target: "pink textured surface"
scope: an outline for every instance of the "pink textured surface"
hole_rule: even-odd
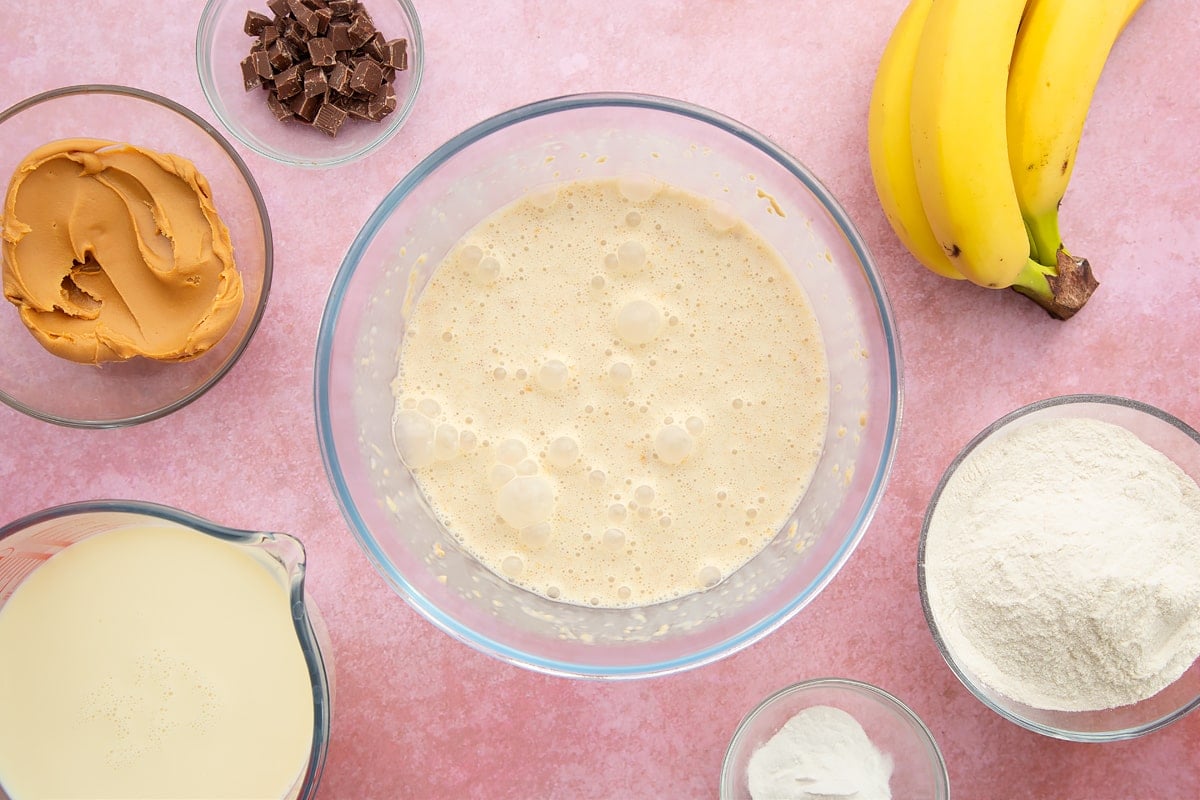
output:
[[[1103,286],[1076,320],[1058,324],[1019,296],[939,280],[912,261],[891,233],[875,200],[865,150],[867,101],[876,61],[904,0],[702,2],[417,0],[428,45],[425,83],[414,114],[401,134],[369,159],[329,173],[298,172],[242,150],[264,193],[275,231],[276,279],[265,319],[239,365],[205,397],[168,418],[127,430],[90,432],[54,427],[0,406],[0,522],[62,502],[118,496],[167,503],[232,526],[290,531],[302,537],[309,551],[311,591],[331,626],[338,694],[322,798],[476,797],[665,798],[715,796],[723,751],[739,719],[765,695],[796,680],[832,675],[863,679],[893,692],[923,716],[944,751],[955,797],[1063,798],[1200,797],[1200,713],[1138,741],[1099,746],[1058,743],[1027,732],[988,712],[961,687],[938,656],[921,614],[914,561],[921,516],[942,469],[966,440],[994,418],[1030,400],[1076,391],[1117,393],[1148,401],[1199,427],[1200,224],[1196,132],[1200,125],[1200,24],[1191,0],[1152,0],[1140,11],[1119,42],[1100,84],[1063,214],[1064,235],[1074,251],[1090,256]],[[845,205],[873,252],[896,311],[905,361],[905,404],[900,443],[889,488],[865,540],[840,574],[813,604],[768,639],[723,662],[674,677],[613,685],[548,678],[499,663],[449,639],[411,611],[370,568],[339,514],[320,461],[312,409],[313,349],[326,291],[352,237],[387,190],[438,143],[487,116],[524,102],[567,93],[602,90],[636,91],[677,97],[721,111],[766,134],[805,162]],[[195,76],[192,41],[202,2],[40,0],[5,15],[0,38],[0,108],[41,90],[77,82],[125,83],[172,97],[215,123]],[[311,192],[321,192],[324,225],[313,226],[304,210]]]

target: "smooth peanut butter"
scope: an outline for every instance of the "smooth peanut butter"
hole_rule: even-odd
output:
[[[43,346],[58,356],[84,363],[125,360],[137,356],[168,361],[191,359],[207,351],[229,331],[243,303],[242,280],[235,266],[229,232],[217,214],[207,180],[188,159],[131,145],[92,139],[55,140],[31,152],[17,168],[8,187],[3,220],[3,287],[5,297],[18,307],[23,322]]]

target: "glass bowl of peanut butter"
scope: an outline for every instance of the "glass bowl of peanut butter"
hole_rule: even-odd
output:
[[[212,387],[237,361],[262,317],[272,277],[272,233],[264,202],[253,176],[227,139],[199,116],[174,101],[139,89],[110,85],[83,85],[55,89],[26,99],[0,113],[0,133],[7,145],[0,157],[0,172],[7,182],[3,206],[2,278],[5,301],[0,307],[0,400],[25,414],[61,425],[89,428],[119,427],[159,418],[191,402]]]

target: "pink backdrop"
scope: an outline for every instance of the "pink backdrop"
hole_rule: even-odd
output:
[[[874,196],[866,154],[867,101],[875,64],[904,0],[674,1],[513,0],[488,4],[455,0],[418,0],[427,46],[425,83],[412,118],[397,137],[366,160],[324,175],[283,167],[241,149],[266,198],[275,232],[276,280],[263,323],[239,365],[205,397],[167,418],[128,430],[89,432],[51,426],[0,406],[0,522],[62,502],[115,496],[168,503],[228,525],[295,532],[308,545],[311,591],[331,626],[339,689],[322,798],[668,798],[715,797],[723,750],[740,718],[766,694],[797,680],[832,675],[864,679],[897,694],[925,719],[944,751],[955,797],[1060,798],[1200,797],[1200,714],[1140,740],[1110,745],[1069,744],[1038,737],[988,712],[958,684],[935,650],[919,607],[914,559],[921,517],[941,471],[963,443],[997,416],[1038,397],[1081,391],[1118,393],[1153,403],[1200,427],[1200,311],[1198,138],[1200,114],[1200,19],[1191,0],[1150,0],[1128,27],[1101,81],[1063,212],[1063,233],[1075,251],[1090,256],[1103,285],[1077,319],[1059,324],[1021,297],[939,280],[912,261],[888,228]],[[905,361],[905,407],[898,452],[887,493],[861,546],[827,590],[794,620],[762,642],[722,662],[674,677],[614,685],[549,678],[501,664],[447,638],[411,611],[369,567],[337,510],[319,458],[311,400],[315,337],[328,286],[352,237],[387,190],[438,143],[487,116],[530,100],[601,89],[669,95],[710,107],[764,133],[805,162],[845,205],[873,252],[896,311]],[[41,90],[78,82],[121,82],[165,94],[213,121],[195,74],[193,48],[199,0],[42,0],[5,9],[0,41],[0,108]],[[305,190],[320,185],[327,225],[309,225]]]

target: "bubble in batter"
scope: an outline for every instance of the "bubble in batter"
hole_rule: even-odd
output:
[[[627,510],[625,505],[618,503],[613,503],[608,507],[607,516],[610,521],[616,523],[622,522],[627,517]]]
[[[700,585],[705,588],[710,588],[719,583],[722,577],[720,569],[712,565],[706,565],[700,569],[697,575],[697,579]]]
[[[552,441],[547,449],[546,458],[555,467],[564,469],[572,465],[578,460],[580,452],[578,443],[569,436],[560,436]]]
[[[633,275],[641,271],[646,266],[646,252],[644,246],[638,241],[631,240],[623,243],[617,249],[618,270],[625,275]]]
[[[502,560],[501,564],[501,568],[504,573],[510,577],[517,577],[524,571],[524,561],[520,556],[514,555],[509,555]]]
[[[543,522],[521,529],[518,535],[518,539],[521,544],[529,548],[534,549],[540,548],[546,546],[550,541],[553,535],[553,526],[548,522]]]
[[[652,177],[644,175],[630,175],[618,178],[617,185],[619,193],[628,200],[636,203],[645,202],[652,199],[658,194],[662,187],[661,183]]]
[[[500,260],[493,256],[486,256],[480,260],[478,264],[472,269],[472,278],[477,284],[484,285],[489,285],[495,282],[499,277],[502,271],[502,266]]]
[[[694,439],[688,431],[677,425],[665,425],[656,435],[654,443],[654,450],[659,459],[665,463],[674,465],[680,463],[690,455],[694,447]]]
[[[435,425],[429,418],[415,410],[403,409],[396,414],[393,424],[393,435],[394,443],[401,458],[406,465],[413,469],[429,466],[436,460],[435,449]]]
[[[619,337],[628,344],[635,345],[645,344],[655,339],[662,329],[664,320],[661,309],[646,300],[638,299],[625,304],[619,311],[616,322],[616,330]]]
[[[430,398],[424,398],[418,403],[417,410],[422,414],[432,419],[437,417],[441,412],[441,407],[436,401]]]
[[[694,436],[698,436],[704,431],[704,421],[699,417],[693,416],[686,419],[685,426],[688,432]]]
[[[499,463],[492,466],[488,475],[488,483],[491,488],[498,489],[513,479],[517,475],[512,466],[503,463]]]
[[[497,460],[504,464],[515,465],[527,456],[527,451],[526,446],[519,439],[508,438],[501,442],[497,448]]]
[[[549,479],[539,475],[523,476],[519,475],[506,483],[497,491],[495,502],[497,512],[508,525],[519,530],[548,521],[554,510],[554,489]]]
[[[655,494],[653,487],[644,484],[638,486],[634,492],[634,498],[639,504],[647,505],[654,500]]]
[[[627,213],[625,219],[626,224],[631,227],[636,227],[640,225],[642,217],[638,211],[634,210]]]
[[[538,384],[543,389],[550,392],[556,392],[561,390],[565,387],[568,377],[568,368],[563,362],[557,359],[549,359],[539,369],[537,375]]]
[[[632,378],[632,369],[631,365],[625,362],[617,362],[612,364],[609,370],[609,376],[611,381],[618,386],[623,386],[629,383]]]
[[[594,469],[589,472],[588,478],[589,484],[595,487],[603,486],[606,480],[606,475],[603,470]]]
[[[603,546],[610,550],[616,551],[624,548],[626,537],[624,531],[618,528],[607,528],[602,537]]]
[[[475,433],[469,430],[464,430],[460,432],[459,441],[459,447],[461,451],[468,452],[474,450],[478,443],[478,439]]]
[[[482,249],[472,244],[464,246],[460,252],[461,263],[468,269],[472,269],[480,262],[484,255]]]
[[[538,474],[538,463],[532,459],[524,459],[517,464],[514,469],[517,475],[525,476]]]
[[[437,427],[435,434],[434,451],[434,457],[440,461],[448,461],[459,454],[459,433],[456,427],[446,422]]]

